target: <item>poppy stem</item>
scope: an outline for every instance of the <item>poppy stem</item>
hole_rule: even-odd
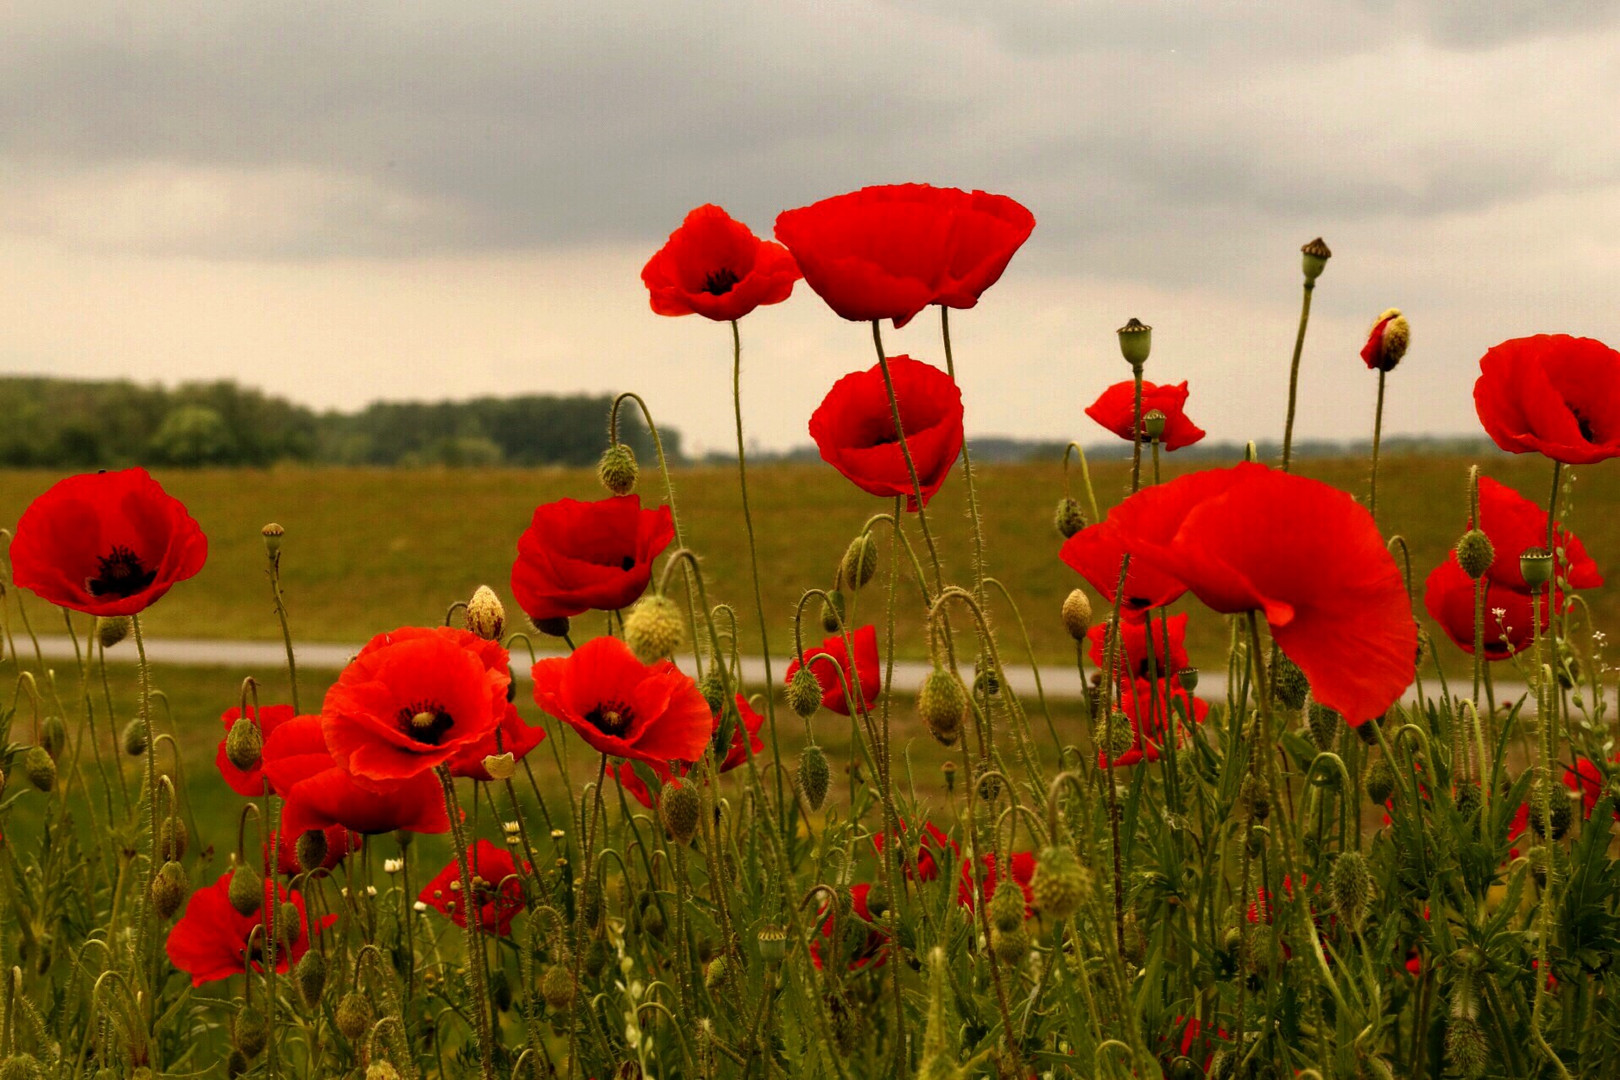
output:
[[[1370,490],[1369,495],[1369,511],[1375,522],[1377,513],[1378,471],[1380,455],[1382,418],[1385,399],[1386,371],[1381,368],[1378,375],[1378,383],[1374,430],[1372,442]]]
[[[153,915],[152,888],[158,865],[159,845],[157,811],[157,792],[156,749],[151,719],[150,669],[146,653],[140,613],[131,615],[131,624],[138,656],[139,719],[146,747],[143,814],[146,820],[147,846],[147,864],[145,880],[138,898],[137,970],[145,967],[150,997],[150,1021],[154,1025],[160,1014],[157,998],[158,981],[155,964],[150,960]]]
[[[275,611],[282,633],[290,682],[290,697],[295,715],[301,715],[302,711],[299,705],[298,682],[294,652],[287,614],[281,589],[279,570],[280,560],[280,548],[268,552],[268,572]]]
[[[1296,413],[1298,377],[1304,342],[1306,335],[1315,281],[1308,276],[1304,282],[1302,304],[1297,334],[1291,361],[1288,402],[1282,456],[1282,468],[1285,473],[1290,470],[1293,433]]]
[[[983,530],[976,495],[968,442],[965,435],[962,446],[962,468],[973,538],[973,568],[974,594],[981,604],[985,603],[984,584],[985,575]],[[942,304],[940,308],[943,346],[948,373],[952,380],[956,380],[949,325],[949,307]]]
[[[475,1008],[476,1030],[483,1080],[495,1080],[492,1040],[490,1029],[490,997],[485,980],[480,935],[482,916],[482,905],[475,894],[469,859],[469,850],[453,780],[447,766],[439,765],[435,771],[440,781],[453,836],[459,873],[461,906],[465,935],[467,972],[477,999]]]
[[[1133,421],[1131,430],[1133,434],[1132,477],[1131,493],[1135,494],[1140,490],[1142,427],[1143,363],[1133,361],[1132,366],[1134,389]]]
[[[872,320],[873,339],[890,404],[896,438],[908,471],[916,504],[919,523],[929,553],[935,580],[936,595],[944,589],[941,565],[936,546],[928,522],[919,478],[904,429],[894,384],[881,338],[880,320]]]

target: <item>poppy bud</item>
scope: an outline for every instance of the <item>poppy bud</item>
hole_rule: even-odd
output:
[[[1458,1074],[1471,1078],[1480,1076],[1489,1062],[1491,1051],[1489,1042],[1478,1020],[1465,1014],[1452,1016],[1447,1022],[1445,1041],[1445,1054]]]
[[[268,1041],[268,1026],[264,1015],[244,1005],[235,1014],[232,1033],[234,1045],[246,1057],[251,1060],[263,1052]]]
[[[482,639],[492,641],[498,640],[503,636],[505,615],[504,607],[494,591],[486,585],[480,585],[467,603],[464,615],[464,627]]]
[[[57,776],[56,762],[42,745],[35,745],[28,748],[24,756],[24,773],[35,788],[42,792],[50,792],[54,786]]]
[[[824,752],[818,744],[810,743],[801,750],[797,768],[797,776],[799,787],[812,811],[819,810],[825,801],[830,784],[830,769]]]
[[[549,1007],[559,1012],[569,1007],[573,1000],[574,988],[571,974],[563,964],[553,963],[546,968],[542,975],[540,987],[541,993]]]
[[[660,817],[666,829],[676,842],[682,845],[688,844],[696,832],[701,814],[701,800],[693,786],[672,780],[664,785],[659,803]]]
[[[1303,707],[1309,690],[1309,684],[1302,670],[1285,654],[1279,652],[1277,662],[1273,669],[1273,697],[1278,703],[1291,710],[1298,710]]]
[[[1190,696],[1196,689],[1199,681],[1199,669],[1188,665],[1175,673],[1175,679]]]
[[[401,1080],[400,1073],[389,1061],[378,1059],[368,1065],[365,1076],[365,1080]],[[495,974],[502,974],[498,970]]]
[[[1318,750],[1325,751],[1331,747],[1343,726],[1343,716],[1335,710],[1318,702],[1312,702],[1306,715],[1312,739]]]
[[[163,863],[153,881],[151,889],[151,896],[154,907],[162,919],[169,919],[177,912],[184,901],[189,890],[188,879],[183,866],[178,861],[170,860]]]
[[[1112,710],[1102,725],[1102,745],[1109,758],[1117,758],[1130,751],[1135,744],[1135,734],[1127,717],[1120,710]]]
[[[917,710],[938,742],[947,747],[954,745],[959,737],[967,705],[966,696],[958,678],[937,665],[924,680],[917,699]]]
[[[787,950],[787,936],[782,928],[775,926],[765,926],[758,931],[757,939],[760,958],[768,965],[775,966],[780,964],[785,958]]]
[[[948,759],[941,764],[941,769],[946,788],[948,793],[954,792],[957,768],[954,761]]]
[[[1089,894],[1092,885],[1090,873],[1081,864],[1071,849],[1063,846],[1049,846],[1043,850],[1038,860],[1031,882],[1031,891],[1034,905],[1043,915],[1056,920],[1067,919],[1076,913]]]
[[[250,772],[258,768],[262,761],[263,738],[257,724],[245,715],[233,722],[226,739],[226,758],[236,768],[244,772]]]
[[[137,757],[144,753],[147,748],[146,731],[144,725],[136,718],[130,720],[124,727],[121,738],[122,745],[126,754],[133,757]]]
[[[725,689],[723,676],[717,663],[711,663],[696,684],[712,714],[719,715],[725,707]]]
[[[1470,578],[1477,581],[1488,571],[1495,559],[1494,547],[1487,534],[1476,528],[1468,531],[1460,538],[1454,549],[1458,563]]]
[[[1333,864],[1330,879],[1330,887],[1336,910],[1356,930],[1360,929],[1365,918],[1372,891],[1372,878],[1364,856],[1358,851],[1350,850],[1341,853]]]
[[[600,937],[593,937],[586,948],[583,959],[583,971],[592,977],[598,977],[606,970],[609,960],[609,956],[606,944]]]
[[[990,936],[991,949],[1003,964],[1014,965],[1027,956],[1030,948],[1030,940],[1027,932],[1021,925],[1008,933],[993,927]]]
[[[587,928],[594,930],[600,926],[604,915],[604,898],[601,886],[595,877],[591,876],[584,879],[580,886],[579,911],[581,920]]]
[[[301,997],[307,1007],[313,1010],[318,1006],[321,999],[327,974],[326,965],[321,952],[317,949],[309,949],[294,968],[294,979]]]
[[[496,968],[490,972],[489,981],[489,994],[497,1010],[501,1012],[509,1011],[512,1005],[513,995],[508,974],[504,966]]]
[[[554,617],[535,620],[531,620],[531,624],[537,632],[547,636],[562,638],[567,637],[570,631],[570,620],[566,617]]]
[[[1088,596],[1081,588],[1074,588],[1063,601],[1061,609],[1061,618],[1066,631],[1076,642],[1084,641],[1091,625],[1092,607]]]
[[[351,1042],[358,1040],[370,1029],[374,1021],[374,1010],[369,998],[357,990],[351,990],[341,997],[335,1016],[336,1027],[343,1036]]]
[[[624,626],[625,642],[643,663],[651,664],[672,655],[684,641],[684,625],[678,605],[670,598],[654,592],[642,599],[625,619]]]
[[[1001,782],[998,775],[990,775],[995,771],[992,762],[984,760],[975,760],[972,764],[972,773],[975,779],[977,793],[980,800],[987,803],[992,802],[998,798],[1001,790]]]
[[[822,696],[820,684],[806,663],[800,667],[788,682],[786,696],[789,705],[801,719],[809,719],[820,707]]]
[[[1367,773],[1365,781],[1365,789],[1371,804],[1382,806],[1395,794],[1397,780],[1394,771],[1387,760],[1380,758],[1372,764]]]
[[[128,616],[108,616],[96,618],[95,631],[99,642],[104,649],[110,649],[124,640],[130,632],[132,623]]]
[[[245,918],[254,916],[262,908],[264,897],[264,885],[260,874],[250,865],[244,863],[237,866],[232,873],[227,890],[227,897],[232,907]]]
[[[1555,788],[1549,797],[1549,811],[1551,822],[1551,831],[1553,840],[1561,840],[1567,833],[1573,822],[1573,813],[1568,800],[1560,789]],[[1538,836],[1546,837],[1547,833],[1546,821],[1540,809],[1540,798],[1533,788],[1530,800],[1531,810],[1528,820]]]
[[[1054,515],[1054,525],[1058,532],[1066,539],[1073,536],[1086,527],[1086,522],[1078,502],[1071,497],[1065,497],[1059,500]]]
[[[1118,329],[1117,334],[1122,355],[1133,368],[1142,366],[1149,357],[1151,346],[1151,327],[1135,318],[1131,318],[1126,325]]]
[[[65,722],[60,716],[48,716],[42,721],[40,729],[40,743],[53,760],[59,759],[67,740],[67,731]]]
[[[1321,237],[1319,237],[1302,246],[1302,267],[1307,285],[1313,285],[1325,268],[1326,263],[1332,253]]]
[[[627,495],[633,491],[639,479],[639,469],[633,449],[629,445],[615,442],[606,449],[599,460],[597,469],[599,478],[604,487],[615,496]]]
[[[1158,409],[1153,409],[1146,412],[1142,418],[1142,437],[1144,441],[1159,442],[1163,437],[1167,421],[1166,413]]]
[[[876,544],[867,533],[862,533],[854,538],[846,550],[840,566],[840,576],[843,582],[853,589],[859,589],[868,584],[876,572],[878,556]]]
[[[704,978],[705,987],[712,993],[718,991],[723,985],[727,976],[727,957],[723,954],[714,958],[710,963],[705,973]]]
[[[1023,925],[1025,912],[1025,903],[1022,891],[1018,884],[1008,878],[1004,878],[998,884],[992,896],[988,913],[994,927],[1009,934]]]
[[[1240,790],[1240,803],[1248,815],[1257,821],[1264,822],[1270,816],[1270,794],[1265,783],[1255,773],[1251,772],[1245,775]]]
[[[825,633],[832,634],[838,633],[842,627],[847,609],[844,596],[841,590],[835,589],[829,592],[822,606],[821,619]]]
[[[323,865],[328,853],[328,841],[323,829],[312,829],[301,832],[295,843],[295,852],[298,864],[306,872],[315,870]]]
[[[665,916],[650,892],[643,892],[641,899],[644,905],[641,916],[641,927],[654,938],[661,941],[665,937],[666,927]]]
[[[189,846],[189,831],[183,820],[170,814],[161,824],[159,834],[159,857],[168,860],[178,860],[184,857]]]
[[[1521,572],[1529,588],[1533,591],[1546,584],[1552,575],[1553,561],[1551,554],[1542,548],[1531,548],[1523,552],[1520,557]]]
[[[1375,322],[1373,330],[1361,354],[1368,366],[1384,372],[1393,370],[1404,355],[1409,344],[1410,328],[1408,321],[1397,308],[1391,308],[1382,313]]]
[[[249,1067],[249,1063],[246,1057],[240,1050],[233,1048],[227,1056],[225,1070],[227,1080],[234,1080],[246,1073]]]

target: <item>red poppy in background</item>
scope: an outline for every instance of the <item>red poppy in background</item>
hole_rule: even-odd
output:
[[[533,666],[534,699],[544,711],[570,725],[592,748],[607,755],[658,763],[698,760],[708,746],[714,719],[696,683],[667,660],[644,665],[621,639],[600,636],[586,642],[567,657],[542,659]]]
[[[330,826],[320,830],[326,839],[326,854],[320,868],[331,870],[337,866],[351,853],[359,849],[361,842],[358,835],[341,826]],[[288,877],[304,871],[297,857],[297,843],[303,831],[293,831],[282,826],[277,847],[277,872]]]
[[[941,860],[954,861],[959,853],[959,846],[942,830],[929,820],[923,822],[920,832],[913,832],[904,820],[899,820],[898,825],[903,840],[909,833],[919,836],[915,867],[916,879],[925,882],[934,880],[939,876]],[[879,831],[872,836],[874,848],[881,857],[887,841],[886,833]],[[909,877],[912,873],[912,869],[907,867],[906,872]]]
[[[844,681],[848,681],[853,689],[858,689],[863,705],[869,709],[875,703],[882,688],[881,662],[874,625],[865,625],[850,632],[850,643],[853,648],[853,659],[847,650],[843,634],[834,634],[826,638],[820,646],[804,649],[804,658],[822,690],[822,706],[840,715],[851,716],[852,708],[844,693]],[[786,681],[790,682],[801,665],[796,657],[787,668]],[[832,658],[818,662],[816,657]]]
[[[397,632],[378,635],[352,660],[326,695],[322,711],[322,726],[328,748],[336,762],[363,783],[375,785],[413,777],[488,745],[510,706],[506,696],[511,679],[506,667],[487,667],[484,653],[466,647],[453,635],[407,627]],[[466,631],[453,632],[473,639]]]
[[[1480,362],[1481,373],[1474,386],[1475,408],[1485,431],[1501,449],[1514,453],[1537,452],[1564,464],[1589,464],[1620,456],[1620,353],[1593,339],[1559,335],[1539,335],[1506,341],[1488,350]]]
[[[1111,605],[1115,602],[1125,550],[1114,525],[1107,519],[1080,530],[1066,540],[1060,551],[1061,560],[1077,572]],[[1122,609],[1139,612],[1173,603],[1185,593],[1186,585],[1158,568],[1140,560],[1133,559],[1126,574]]]
[[[774,234],[791,252],[810,287],[842,318],[858,321],[889,319],[899,328],[930,303],[970,309],[998,278],[1034,228],[1034,217],[1025,207],[1004,196],[917,184],[872,186],[779,214]]]
[[[1122,710],[1135,727],[1139,728],[1146,718],[1148,736],[1157,741],[1162,741],[1169,729],[1168,719],[1172,709],[1177,721],[1177,733],[1184,739],[1182,729],[1187,723],[1200,724],[1205,722],[1209,709],[1208,703],[1192,696],[1182,687],[1178,679],[1173,676],[1167,680],[1162,678],[1155,683],[1146,679],[1133,679],[1128,689],[1121,685],[1119,699]]]
[[[758,307],[786,301],[801,275],[790,253],[780,244],[760,239],[745,225],[732,219],[721,207],[710,204],[694,208],[640,272],[655,313],[668,316],[698,314],[718,322],[739,319]]]
[[[1134,721],[1129,721],[1133,737],[1131,746],[1114,758],[1112,765],[1117,768],[1131,767],[1145,760],[1150,763],[1159,762],[1161,755],[1159,743],[1155,740],[1144,738],[1139,723]],[[1107,769],[1109,765],[1108,756],[1105,749],[1099,748],[1097,752],[1098,769]],[[1099,742],[1103,739],[1103,727],[1100,720],[1096,730],[1096,737]]]
[[[829,904],[824,903],[819,911],[822,921],[818,937],[810,943],[810,954],[815,967],[820,970],[823,965],[823,947],[845,954],[848,970],[859,970],[869,965],[881,966],[885,960],[887,936],[873,927],[875,923],[869,905],[869,896],[872,886],[867,883],[857,883],[850,887],[851,908],[854,918],[841,920],[838,928],[842,933],[848,948],[841,948],[833,940],[835,918]],[[852,921],[857,924],[853,927],[849,925]]]
[[[710,744],[716,755],[716,768],[719,773],[729,772],[745,763],[751,751],[755,756],[763,752],[764,744],[758,733],[764,721],[763,716],[751,707],[745,697],[739,693],[735,699],[741,724],[731,724],[729,746],[715,745],[724,727],[721,716],[715,715]],[[632,763],[628,760],[620,763],[615,774],[620,784],[645,807],[653,808],[652,793]],[[661,783],[687,775],[694,763],[682,760],[673,769],[660,762],[645,762]]]
[[[139,613],[166,594],[172,586],[199,573],[207,558],[208,540],[182,503],[168,494],[143,468],[126,469],[64,478],[34,500],[22,514],[9,550],[14,582],[53,604],[97,616],[127,616]]]
[[[1547,514],[1545,509],[1509,487],[1482,475],[1479,480],[1480,521],[1478,526],[1491,540],[1496,556],[1486,574],[1491,581],[1519,590],[1529,590],[1521,570],[1520,555],[1529,548],[1544,549],[1547,541]],[[1569,588],[1588,589],[1601,586],[1604,579],[1579,538],[1554,522],[1555,559],[1562,552],[1558,575]]]
[[[1115,646],[1116,673],[1135,679],[1162,678],[1172,675],[1188,665],[1185,639],[1188,615],[1184,613],[1169,617],[1162,623],[1151,615],[1143,615],[1127,609],[1120,619],[1120,643]],[[1089,656],[1099,670],[1106,670],[1108,633],[1112,619],[1091,627],[1087,634],[1090,645]]]
[[[252,934],[261,925],[264,906],[252,916],[240,916],[227,897],[232,872],[227,871],[211,885],[197,890],[189,896],[183,915],[170,931],[165,949],[175,967],[191,976],[193,988],[246,971],[244,956],[251,956],[253,971],[262,971],[260,960],[266,943],[264,933]],[[276,971],[285,972],[308,951],[310,942],[303,896],[270,879],[265,881],[265,905],[278,901],[283,905],[290,903],[298,914],[293,934],[284,936],[276,951]],[[320,919],[317,929],[324,929],[336,921],[335,914]],[[277,934],[284,933],[279,916]]]
[[[918,506],[911,475],[895,429],[893,410],[880,365],[851,374],[837,380],[809,420],[809,431],[823,459],[863,491],[880,496],[906,496],[908,511],[917,512]],[[924,505],[938,492],[963,448],[963,407],[960,389],[946,372],[903,354],[887,358],[906,441]]]
[[[1603,770],[1592,760],[1584,756],[1578,758],[1574,769],[1567,765],[1563,766],[1562,777],[1563,783],[1569,790],[1580,794],[1583,808],[1583,818],[1590,818],[1602,795],[1605,778]],[[1615,816],[1620,819],[1620,810]]]
[[[1304,671],[1317,701],[1342,713],[1353,726],[1382,714],[1410,684],[1415,674],[1416,628],[1400,573],[1369,512],[1346,494],[1319,482],[1249,462],[1231,468],[1200,471],[1130,496],[1108,515],[1131,556],[1185,583],[1206,605],[1223,614],[1262,611],[1278,647]]]
[[[479,905],[479,926],[484,932],[505,936],[510,934],[512,921],[525,906],[525,897],[516,862],[508,851],[480,837],[468,852],[469,871],[475,898]],[[467,926],[467,904],[461,901],[460,863],[453,859],[424,886],[418,897],[420,901],[452,919],[457,926]]]
[[[1206,434],[1185,415],[1185,406],[1189,393],[1187,382],[1160,385],[1143,381],[1142,416],[1155,409],[1164,414],[1166,421],[1161,441],[1164,450],[1173,451],[1200,441]],[[1126,441],[1132,441],[1135,427],[1135,380],[1126,380],[1110,386],[1085,410],[1086,414],[1102,426]]]
[[[216,765],[227,785],[239,795],[255,798],[263,794],[263,765],[250,770],[237,769],[226,756],[226,738],[222,736],[216,751]],[[263,705],[255,711],[261,739],[267,739],[283,723],[294,718],[294,708],[288,704]],[[227,735],[242,714],[240,707],[232,707],[222,714],[221,719]]]
[[[631,604],[645,592],[650,580],[652,562],[674,538],[672,513],[667,505],[643,510],[639,496],[633,494],[592,501],[563,499],[537,506],[530,525],[521,535],[511,577],[512,594],[526,614],[535,622],[575,616],[589,610],[618,610]]]
[[[1424,604],[1429,614],[1455,644],[1466,653],[1473,655],[1475,608],[1474,583],[1458,563],[1454,553],[1429,574],[1425,585]],[[1485,660],[1492,661],[1506,659],[1533,645],[1533,605],[1529,593],[1490,582],[1487,577],[1483,623]],[[1543,603],[1541,614],[1541,629],[1545,630],[1550,620],[1549,605]]]
[[[281,827],[289,834],[338,826],[370,836],[399,830],[436,835],[450,830],[440,783],[430,772],[423,772],[409,779],[378,786],[364,786],[336,762],[327,746],[321,716],[299,716],[280,725],[264,744],[263,769],[277,795],[285,799]]]
[[[1033,915],[1033,898],[1031,884],[1036,864],[1034,853],[1027,852],[1013,852],[1009,857],[1013,880],[1023,893],[1025,904],[1025,919]],[[999,883],[999,861],[992,855],[986,854],[980,857],[982,869],[979,895],[992,898]],[[957,903],[970,911],[975,910],[972,876],[970,864],[964,862],[959,876]]]

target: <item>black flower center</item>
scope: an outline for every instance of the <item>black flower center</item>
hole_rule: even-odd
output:
[[[454,724],[453,716],[440,703],[432,701],[420,701],[411,703],[399,709],[395,717],[402,732],[417,743],[433,746],[438,746],[445,734]]]
[[[634,569],[636,565],[636,561],[633,556],[627,555],[621,559],[620,566],[621,570],[628,572]]]
[[[98,574],[86,580],[86,588],[92,596],[127,598],[143,591],[152,585],[156,576],[155,571],[146,569],[140,557],[129,548],[121,545],[115,545],[107,555],[98,558]]]
[[[706,277],[702,291],[712,295],[720,296],[730,292],[740,279],[738,275],[728,268],[721,268],[710,273]]]
[[[1595,435],[1589,419],[1571,405],[1570,410],[1576,420],[1580,434],[1588,443],[1595,443],[1599,441]]]
[[[633,721],[633,714],[629,706],[617,701],[609,701],[600,704],[586,715],[585,719],[601,733],[616,737],[623,735],[630,727]]]

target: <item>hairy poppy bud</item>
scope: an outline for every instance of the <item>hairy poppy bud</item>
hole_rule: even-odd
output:
[[[1054,525],[1058,532],[1066,539],[1073,536],[1086,527],[1086,522],[1079,503],[1071,497],[1065,497],[1059,500],[1054,515]]]
[[[65,721],[60,716],[48,716],[40,724],[40,744],[54,761],[58,759],[66,745],[67,732]]]
[[[1111,710],[1101,727],[1102,743],[1109,758],[1117,758],[1130,751],[1135,744],[1135,733],[1127,717],[1120,710]]]
[[[504,633],[505,610],[497,595],[487,585],[480,585],[467,603],[464,615],[465,628],[485,640],[499,640]]]
[[[269,1033],[267,1021],[263,1014],[247,1006],[241,1006],[235,1015],[232,1034],[235,1047],[249,1059],[256,1058],[266,1047]]]
[[[1069,919],[1087,899],[1092,885],[1090,873],[1081,864],[1070,848],[1054,845],[1044,849],[1039,858],[1030,884],[1034,907],[1051,919]]]
[[[825,801],[830,785],[830,769],[824,752],[818,744],[810,743],[801,750],[797,767],[797,778],[799,787],[812,811],[819,810]]]
[[[162,919],[169,919],[177,912],[187,896],[189,889],[188,879],[183,866],[178,861],[170,860],[163,863],[153,881],[151,889],[151,896],[154,907]]]
[[[574,989],[572,978],[567,968],[562,963],[553,963],[546,968],[542,975],[540,985],[541,994],[549,1007],[559,1012],[569,1007],[573,1001]]]
[[[1270,800],[1270,793],[1265,782],[1256,773],[1251,772],[1245,775],[1240,790],[1240,803],[1248,815],[1258,821],[1263,822],[1268,819],[1271,807]]]
[[[1491,1053],[1490,1043],[1477,1019],[1465,1014],[1452,1016],[1447,1022],[1445,1044],[1445,1055],[1458,1073],[1465,1077],[1472,1078],[1480,1076],[1489,1062]]]
[[[1160,441],[1163,437],[1167,422],[1167,417],[1163,410],[1153,409],[1146,412],[1142,417],[1141,434],[1144,441],[1155,442]]]
[[[1547,583],[1552,575],[1553,561],[1551,554],[1542,548],[1531,548],[1523,552],[1520,557],[1521,572],[1527,584],[1532,591],[1536,590]]]
[[[1061,618],[1066,631],[1076,642],[1084,641],[1091,625],[1092,607],[1088,596],[1081,588],[1074,588],[1063,601],[1061,609]]]
[[[1273,696],[1276,701],[1288,709],[1297,710],[1303,707],[1309,691],[1309,684],[1302,670],[1285,654],[1279,652],[1277,662],[1273,669]]]
[[[1568,799],[1561,788],[1555,786],[1548,796],[1552,839],[1561,840],[1567,833],[1573,822],[1573,813]],[[1533,788],[1530,800],[1531,811],[1528,820],[1538,836],[1546,837],[1548,831],[1546,821],[1540,807],[1540,794]]]
[[[321,1000],[327,973],[325,961],[319,949],[309,949],[294,968],[294,978],[300,997],[308,1008],[315,1009]]]
[[[567,637],[570,631],[570,621],[567,616],[531,620],[531,624],[537,632],[547,636],[562,638]]]
[[[1126,325],[1118,329],[1117,333],[1122,356],[1134,367],[1138,367],[1145,363],[1149,356],[1151,347],[1151,327],[1135,318],[1131,318]]]
[[[1382,806],[1395,794],[1397,780],[1393,769],[1386,759],[1380,758],[1372,764],[1367,773],[1365,781],[1365,789],[1371,804]]]
[[[1343,718],[1341,714],[1327,706],[1317,702],[1312,702],[1307,712],[1308,725],[1313,742],[1320,751],[1327,751],[1333,744],[1343,727]]]
[[[829,592],[822,608],[821,617],[823,628],[829,634],[838,633],[842,627],[847,609],[844,596],[841,590],[835,589]]]
[[[585,973],[593,977],[599,977],[606,969],[610,959],[606,943],[599,937],[593,937],[590,941],[585,950],[583,958],[583,969]]]
[[[264,900],[264,884],[259,872],[250,865],[244,863],[238,865],[232,873],[227,890],[227,897],[232,907],[245,918],[250,917],[260,911]]]
[[[659,804],[660,816],[665,827],[678,844],[689,844],[697,829],[702,810],[700,798],[692,785],[672,780],[664,785]]]
[[[165,818],[160,826],[158,847],[160,859],[178,860],[184,858],[189,846],[189,831],[183,820],[178,817],[171,815]]]
[[[1003,932],[1009,933],[1024,925],[1025,903],[1022,890],[1016,882],[1007,877],[1002,878],[992,896],[988,913],[992,925]]]
[[[840,576],[844,584],[853,589],[860,589],[870,582],[876,572],[878,559],[877,546],[868,533],[861,533],[852,540],[843,557],[840,567]]]
[[[261,532],[268,556],[273,560],[278,557],[285,532],[284,528],[278,523],[271,522],[262,527]]]
[[[1302,268],[1307,284],[1312,285],[1324,270],[1327,261],[1332,253],[1321,237],[1319,237],[1302,246]]]
[[[1385,372],[1393,370],[1404,355],[1409,344],[1410,328],[1408,321],[1396,307],[1383,312],[1376,321],[1361,354],[1368,367]]]
[[[810,670],[808,664],[802,664],[788,683],[786,693],[787,702],[796,714],[802,719],[809,719],[821,707],[822,691],[818,680]]]
[[[1372,890],[1372,877],[1365,858],[1359,851],[1351,850],[1340,853],[1333,865],[1330,878],[1330,887],[1336,909],[1354,930],[1360,930],[1367,912]]]
[[[917,699],[917,710],[938,742],[947,747],[954,745],[960,735],[963,720],[967,707],[966,696],[958,678],[937,665],[924,680]]]
[[[726,699],[724,680],[718,663],[710,663],[696,684],[712,714],[719,715],[724,708]]]
[[[671,599],[655,592],[643,598],[625,619],[624,628],[625,642],[642,662],[649,664],[672,655],[684,641],[684,625],[678,605]]]
[[[49,792],[53,789],[57,776],[57,768],[55,762],[45,748],[39,744],[28,748],[24,756],[23,764],[24,772],[35,788],[42,792]]]
[[[587,928],[594,930],[600,926],[605,912],[605,898],[599,881],[593,876],[588,876],[581,882],[579,897],[579,911],[580,919]]]
[[[129,616],[105,616],[96,618],[95,630],[98,641],[104,649],[110,649],[124,640],[130,632],[132,624]]]
[[[122,732],[121,741],[124,751],[128,756],[137,757],[145,753],[147,746],[146,729],[139,719],[135,718],[130,720],[125,726]]]
[[[312,829],[301,832],[295,843],[295,853],[298,864],[305,871],[312,871],[322,866],[328,854],[328,841],[323,829]]]
[[[336,1027],[343,1036],[351,1042],[358,1040],[370,1029],[374,1021],[374,1010],[369,998],[357,990],[351,990],[342,996],[335,1014]]]
[[[260,766],[262,759],[263,738],[257,724],[251,719],[245,716],[234,721],[226,737],[226,758],[236,768],[245,772],[251,772]]]
[[[1003,964],[1014,965],[1028,955],[1030,947],[1030,940],[1027,932],[1021,925],[1009,932],[992,927],[990,938],[991,949]]]
[[[373,1061],[367,1068],[364,1080],[401,1080],[400,1074],[393,1064],[386,1060],[380,1059]],[[493,974],[501,974],[500,970]]]
[[[629,445],[615,442],[606,449],[599,460],[597,469],[599,478],[604,487],[615,496],[627,495],[634,490],[639,478],[639,467],[633,450]]]
[[[707,989],[712,993],[718,991],[725,983],[727,976],[727,957],[722,953],[711,961],[704,975],[704,982]]]
[[[1488,535],[1477,528],[1468,531],[1460,538],[1455,547],[1455,552],[1458,563],[1471,579],[1478,580],[1490,569],[1495,559],[1494,547]]]
[[[757,940],[760,957],[765,964],[773,966],[778,965],[785,959],[787,951],[787,936],[782,928],[775,926],[765,926],[758,931]]]

